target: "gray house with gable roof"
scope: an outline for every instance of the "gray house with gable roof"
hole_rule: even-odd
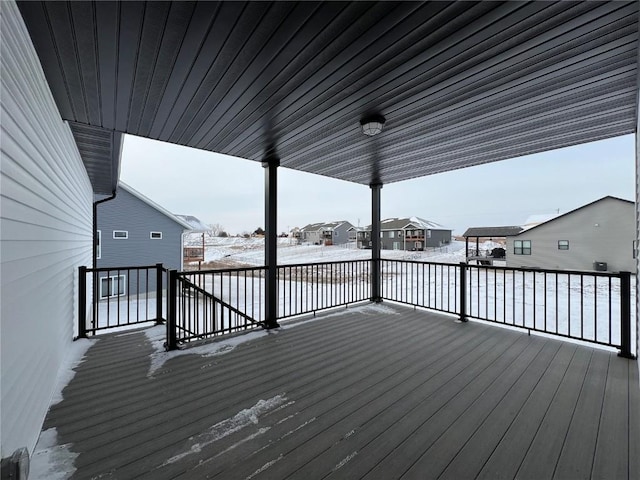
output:
[[[190,224],[168,211],[125,183],[119,182],[116,198],[97,205],[97,254],[96,267],[101,268],[120,267],[130,265],[146,266],[161,263],[167,268],[179,270],[183,269],[183,233],[193,230]],[[123,284],[133,289],[137,284],[138,278],[128,278],[133,272],[111,272],[100,273],[100,299],[124,293]],[[148,279],[149,288],[154,288],[155,279]]]
[[[299,233],[299,238],[301,242],[317,245],[339,245],[349,243],[349,230],[354,227],[349,221],[335,221],[333,222],[324,222],[309,224],[302,228]]]
[[[389,218],[381,221],[381,248],[389,250],[399,250],[422,251],[430,247],[440,247],[451,242],[452,234],[452,230],[434,222],[417,217],[411,217],[407,218]],[[371,226],[367,226],[366,231],[371,233]]]

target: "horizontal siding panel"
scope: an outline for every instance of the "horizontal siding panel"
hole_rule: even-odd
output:
[[[16,449],[25,446],[33,450],[55,386],[58,372],[73,336],[77,291],[77,267],[91,260],[91,186],[68,125],[61,119],[19,12],[14,2],[2,2],[1,29],[2,50],[1,149],[2,160],[1,181],[2,198],[0,221],[2,268],[1,275],[2,297],[1,305],[2,321],[1,347],[2,375],[1,381],[2,411],[1,456],[8,456]]]

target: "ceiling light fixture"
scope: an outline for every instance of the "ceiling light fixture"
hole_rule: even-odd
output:
[[[367,117],[363,118],[360,122],[362,130],[365,135],[372,136],[379,134],[382,130],[384,126],[385,122],[385,118],[381,115],[374,115]]]

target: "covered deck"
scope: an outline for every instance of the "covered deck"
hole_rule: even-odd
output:
[[[616,356],[615,352],[474,322],[456,323],[454,317],[386,302],[381,304],[369,303],[333,311],[299,322],[285,322],[280,329],[250,333],[253,339],[232,347],[228,338],[208,347],[218,354],[205,356],[201,346],[186,354],[158,351],[144,330],[98,336],[63,394],[64,400],[50,409],[43,430],[56,428],[58,444],[77,454],[74,478],[146,478],[303,479],[488,478],[592,478],[631,479],[640,477],[640,405],[637,362]]]

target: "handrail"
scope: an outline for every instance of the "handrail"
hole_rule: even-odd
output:
[[[261,321],[256,321],[248,315],[224,301],[216,297],[187,279],[180,276],[180,271],[178,274],[178,280],[183,283],[187,284],[189,288],[191,288],[200,293],[204,296],[216,302],[240,316],[253,323],[257,325],[261,326],[265,323]]]

